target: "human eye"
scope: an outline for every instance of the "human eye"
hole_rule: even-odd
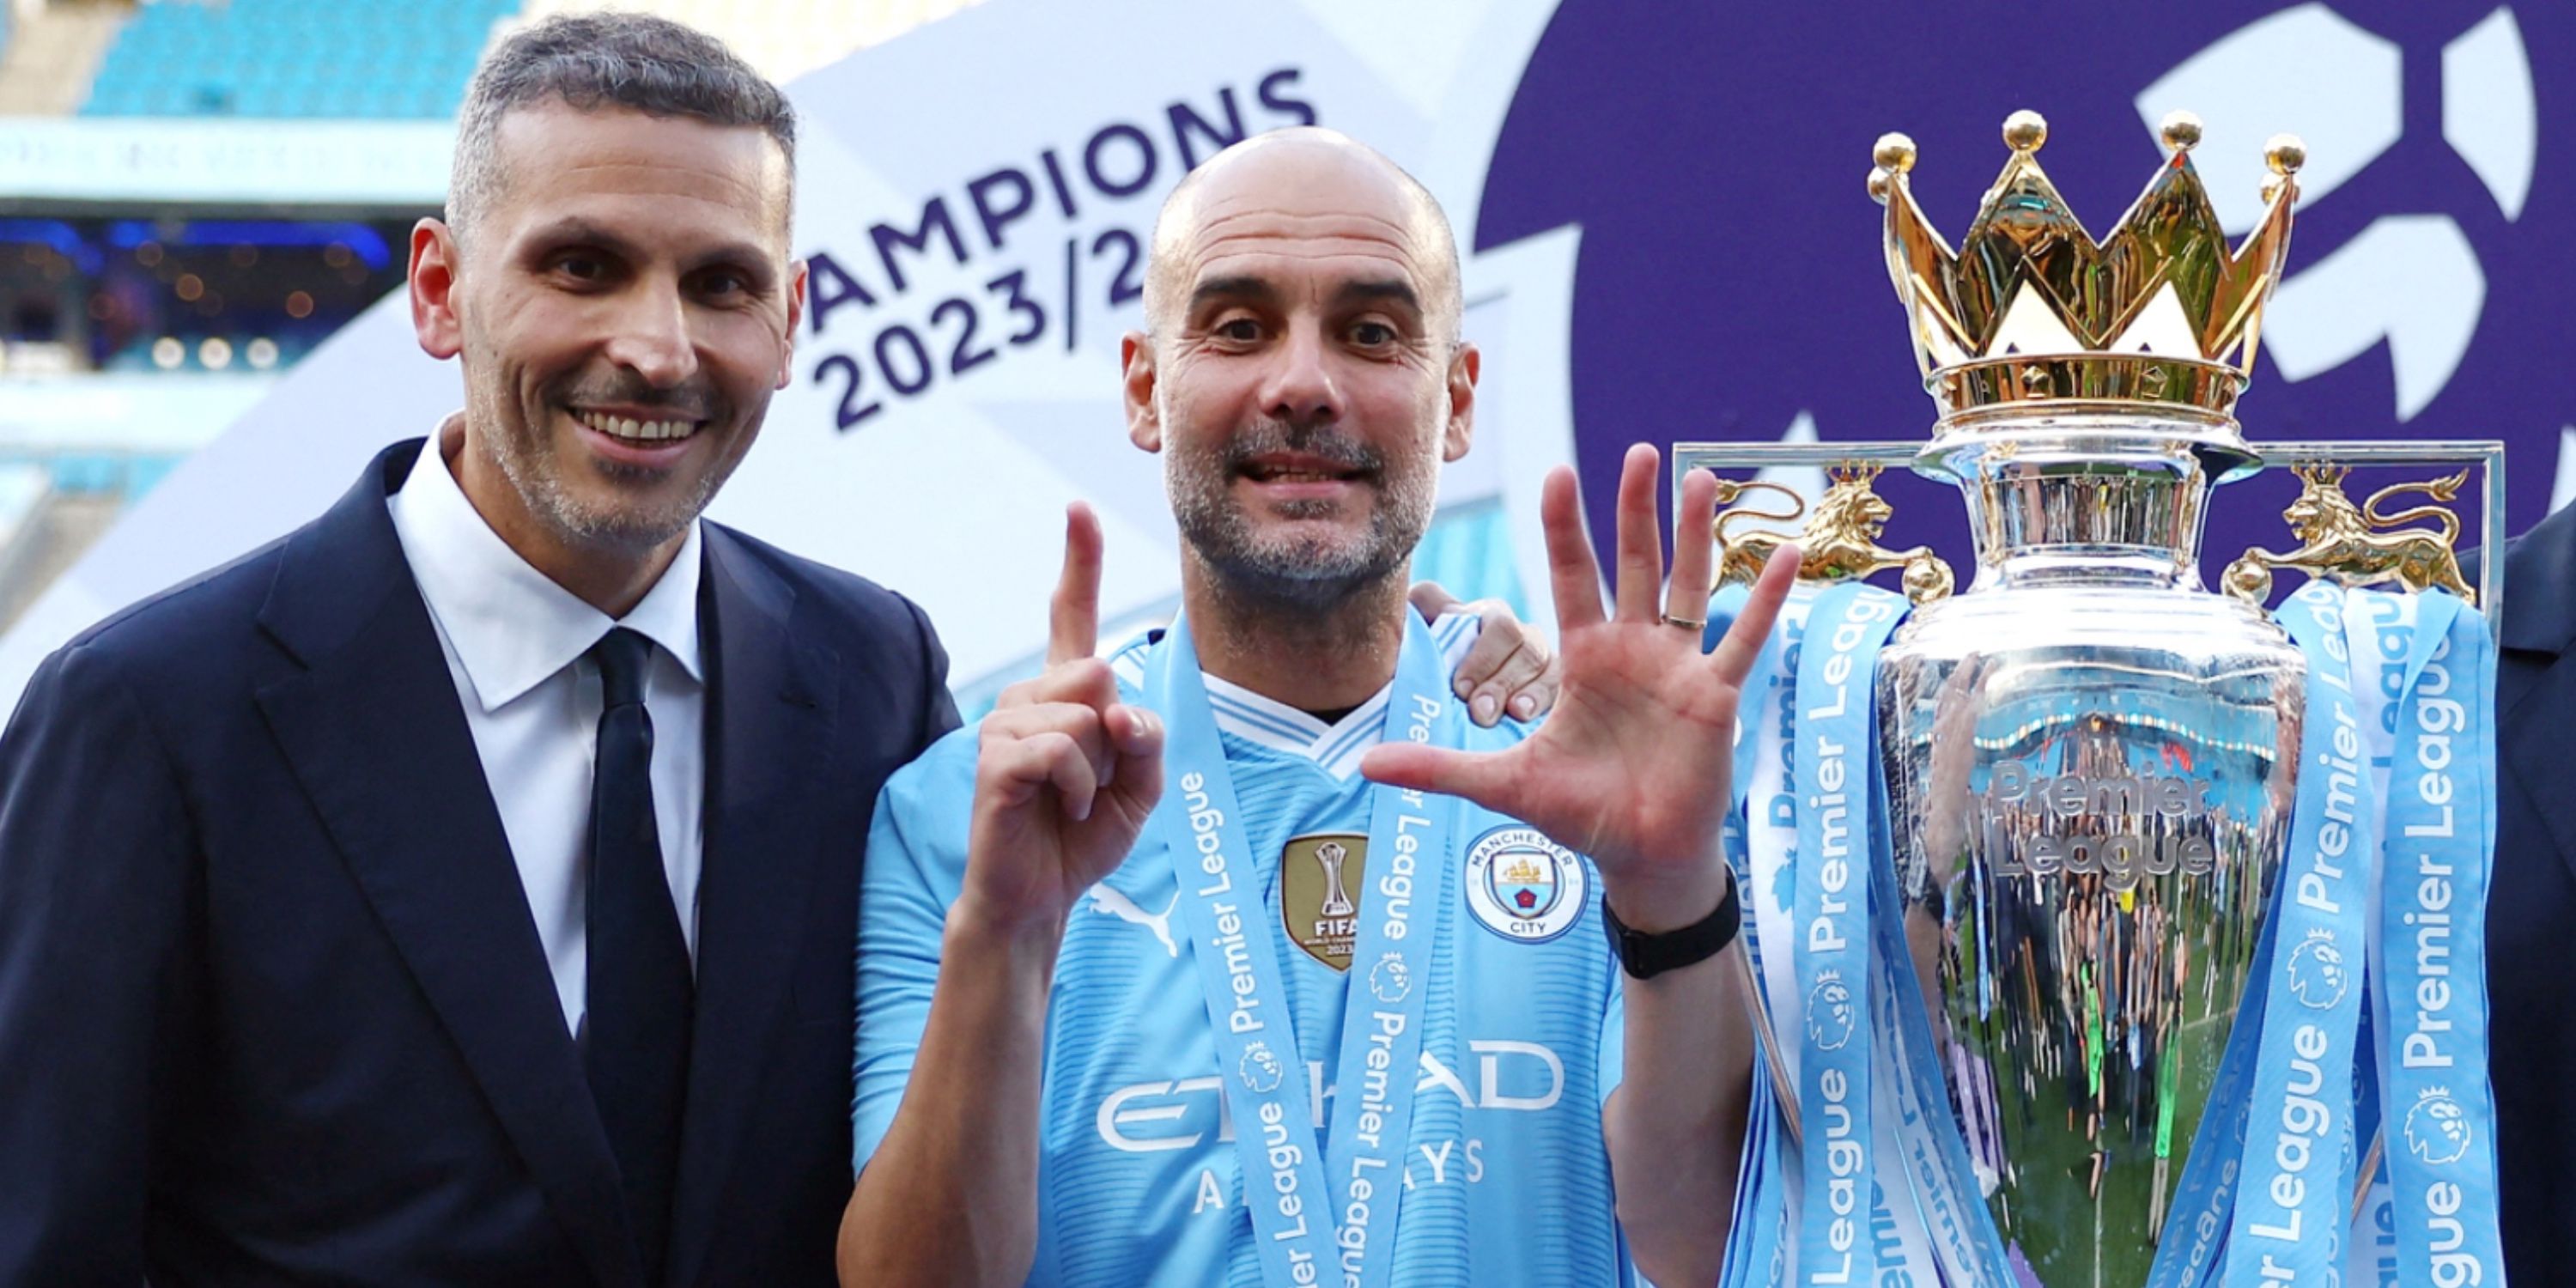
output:
[[[696,284],[700,294],[713,299],[726,300],[739,299],[753,293],[753,285],[748,275],[736,270],[719,268],[707,270],[698,275]]]
[[[597,252],[584,249],[572,249],[558,252],[548,258],[547,264],[549,272],[555,276],[578,285],[589,286],[606,282],[613,275],[613,265],[607,257]]]
[[[1382,320],[1368,319],[1356,323],[1348,330],[1352,342],[1364,348],[1382,348],[1398,342],[1402,334],[1392,325]]]

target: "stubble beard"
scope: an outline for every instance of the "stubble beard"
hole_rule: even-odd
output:
[[[548,392],[510,417],[502,415],[504,399],[497,392],[483,399],[490,456],[532,518],[571,545],[643,555],[681,535],[702,512],[738,463],[739,458],[714,460],[677,499],[658,503],[634,498],[624,484],[649,484],[654,472],[607,461],[576,459],[553,441],[553,422],[564,406],[584,399]],[[604,495],[587,499],[567,483],[567,469],[593,470],[610,484]],[[652,404],[663,399],[626,388],[588,401]],[[723,433],[713,421],[700,434]]]
[[[1221,452],[1167,458],[1167,486],[1186,549],[1222,599],[1243,615],[1277,624],[1302,623],[1312,627],[1330,622],[1342,607],[1370,597],[1365,592],[1402,581],[1412,553],[1427,528],[1436,495],[1436,468],[1397,463],[1325,426],[1266,422],[1239,436]],[[1318,456],[1360,473],[1377,495],[1364,530],[1354,536],[1317,530],[1265,537],[1230,491],[1247,461],[1265,453],[1290,451]],[[1333,501],[1289,502],[1275,510],[1290,520],[1329,520],[1339,508]]]

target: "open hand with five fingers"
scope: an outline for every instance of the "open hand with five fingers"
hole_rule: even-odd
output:
[[[1084,892],[1123,863],[1162,793],[1164,725],[1149,709],[1122,701],[1109,663],[1095,656],[1103,538],[1098,520],[1086,505],[1069,506],[1063,572],[1053,598],[1045,672],[1007,689],[981,725],[968,867],[958,907],[997,924],[1035,928],[1060,925]]]
[[[1743,610],[1713,654],[1702,654],[1700,629],[1711,587],[1716,480],[1703,471],[1686,478],[1676,518],[1676,551],[1667,592],[1655,500],[1660,459],[1652,448],[1639,444],[1624,459],[1616,512],[1618,543],[1614,604],[1604,611],[1598,562],[1583,525],[1573,472],[1561,466],[1546,479],[1542,504],[1563,671],[1558,704],[1532,736],[1503,752],[1471,753],[1408,743],[1387,743],[1369,752],[1360,769],[1372,780],[1463,797],[1490,810],[1525,821],[1594,862],[1619,921],[1648,934],[1692,925],[1723,900],[1728,877],[1720,843],[1740,692],[1797,571],[1798,550],[1784,545],[1767,564]]]

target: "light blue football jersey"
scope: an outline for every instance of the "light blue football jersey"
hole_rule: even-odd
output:
[[[1599,1107],[1620,1078],[1621,977],[1599,922],[1597,874],[1520,823],[1466,806],[1428,978],[1423,1045],[1391,1282],[1411,1288],[1622,1285],[1632,1283],[1617,1226]],[[1050,996],[1042,1101],[1038,1246],[1029,1283],[1040,1288],[1261,1287],[1260,1273],[1211,1028],[1167,850],[1149,832],[1130,859],[1075,906]],[[1315,915],[1333,887],[1318,851],[1339,846],[1344,891],[1363,901],[1370,786],[1355,770],[1387,725],[1386,693],[1332,725],[1209,676],[1206,682],[1280,955],[1319,1140],[1325,1149],[1345,1007],[1345,923]],[[860,908],[855,1142],[862,1168],[890,1126],[918,1048],[939,967],[944,918],[962,883],[977,743],[972,727],[953,733],[887,783],[875,813]],[[1434,626],[1451,669],[1475,637],[1476,619],[1457,614]],[[1489,731],[1461,720],[1469,750],[1503,750],[1529,731],[1509,720]],[[1124,646],[1112,663],[1132,702],[1153,633]]]

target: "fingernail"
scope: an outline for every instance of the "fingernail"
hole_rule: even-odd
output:
[[[1536,698],[1526,694],[1515,696],[1510,705],[1515,718],[1526,720],[1534,715],[1536,708]]]
[[[1481,725],[1490,725],[1496,720],[1499,710],[1499,705],[1496,698],[1490,694],[1480,694],[1473,699],[1471,709],[1475,719]]]
[[[1469,695],[1469,683],[1464,677],[1453,680],[1453,695],[1461,699],[1466,699]]]

